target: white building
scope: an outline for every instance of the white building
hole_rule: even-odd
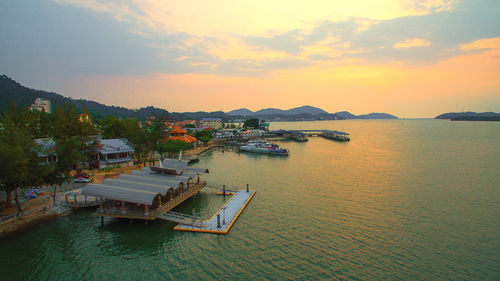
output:
[[[41,111],[43,110],[47,113],[51,113],[51,104],[50,100],[41,98],[39,97],[40,98],[36,98],[34,102],[30,107],[32,111],[37,110],[37,111]]]
[[[133,156],[134,150],[131,144],[125,139],[102,139],[98,141],[97,147],[98,146],[96,155],[97,157],[97,166],[96,168],[100,169],[108,167],[122,167],[133,166]]]

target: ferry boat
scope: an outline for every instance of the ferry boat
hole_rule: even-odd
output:
[[[240,151],[259,153],[265,154],[280,155],[289,155],[289,152],[290,153],[288,149],[282,148],[275,144],[269,143],[263,140],[258,140],[256,141],[251,141],[249,142],[245,145],[240,147]]]

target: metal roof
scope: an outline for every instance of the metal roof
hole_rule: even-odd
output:
[[[102,154],[121,153],[126,152],[134,152],[133,148],[126,139],[122,138],[123,139],[103,139],[99,141],[99,143],[102,148],[99,149],[99,152]]]
[[[187,183],[188,179],[194,179],[196,178],[196,174],[190,174],[184,173],[181,175],[173,175],[160,173],[152,172],[145,170],[149,168],[146,168],[146,169],[138,171],[134,171],[129,175],[135,175],[139,176],[148,177],[153,176],[153,178],[160,180],[165,180],[163,179],[170,180],[180,180]]]
[[[187,179],[186,181],[176,179],[172,179],[153,177],[145,175],[132,174],[128,175],[127,174],[123,174],[117,177],[119,179],[138,182],[142,181],[146,183],[158,184],[171,187],[177,189],[181,185],[185,185],[185,181],[187,183]]]
[[[142,182],[136,182],[127,180],[115,179],[107,179],[102,182],[102,184],[107,185],[128,188],[152,192],[156,192],[165,195],[173,188],[169,186]]]
[[[101,184],[90,184],[82,188],[81,194],[86,195],[102,197],[102,198],[139,204],[149,205],[153,205],[156,199],[161,196],[160,193],[134,189],[114,186]]]
[[[198,174],[203,173],[209,173],[209,170],[207,169],[202,168],[186,167],[188,168],[184,169],[184,173],[181,175],[184,175],[186,173]]]

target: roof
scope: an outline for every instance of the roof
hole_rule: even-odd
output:
[[[128,174],[123,174],[119,176],[118,175],[118,179],[137,182],[141,182],[153,184],[157,184],[170,187],[176,189],[177,189],[185,184],[184,183],[188,180],[184,181],[183,179],[177,179],[159,178],[154,175],[149,176],[149,175],[134,174],[126,175]]]
[[[107,179],[102,182],[102,184],[120,187],[129,188],[133,189],[146,191],[159,193],[163,195],[166,195],[170,190],[175,188],[158,184],[141,182],[137,181],[138,182],[119,179]]]
[[[120,139],[105,139],[99,140],[99,152],[102,154],[123,153],[124,152],[134,152],[134,149],[130,144],[127,139],[122,138]]]
[[[185,168],[187,167],[188,163],[188,161],[184,160],[171,159],[170,158],[163,160],[163,161],[161,166],[166,169],[171,170],[175,170],[175,174],[180,175]]]
[[[51,154],[54,153],[55,149],[55,141],[51,138],[44,138],[40,139],[35,139],[34,141],[37,146],[36,151],[39,157],[46,157]]]
[[[197,140],[196,138],[189,135],[185,135],[183,136],[171,136],[167,137],[167,140],[176,140],[185,142],[189,143],[196,142]]]
[[[175,133],[185,134],[188,132],[184,130],[180,127],[176,126],[173,130],[169,132],[170,134]]]
[[[102,198],[139,204],[149,205],[153,205],[155,201],[160,195],[160,193],[141,190],[140,189],[128,188],[121,187],[102,184],[89,184],[83,188],[81,194],[86,195],[102,197]]]
[[[182,127],[184,125],[193,124],[197,122],[194,120],[183,120],[185,121],[180,121],[175,123],[175,127]]]
[[[222,121],[222,119],[220,118],[203,118],[200,120],[205,121]]]

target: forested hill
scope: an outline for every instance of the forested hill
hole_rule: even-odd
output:
[[[169,116],[168,111],[150,106],[135,110],[117,106],[109,106],[96,102],[82,99],[78,100],[69,98],[56,93],[32,89],[24,86],[5,75],[0,75],[0,111],[4,109],[11,100],[20,105],[31,105],[37,97],[45,98],[51,100],[53,110],[59,105],[70,103],[74,104],[77,110],[81,112],[85,109],[89,113],[98,119],[111,114],[119,118],[134,117],[138,119],[143,119],[149,116],[160,115]]]

